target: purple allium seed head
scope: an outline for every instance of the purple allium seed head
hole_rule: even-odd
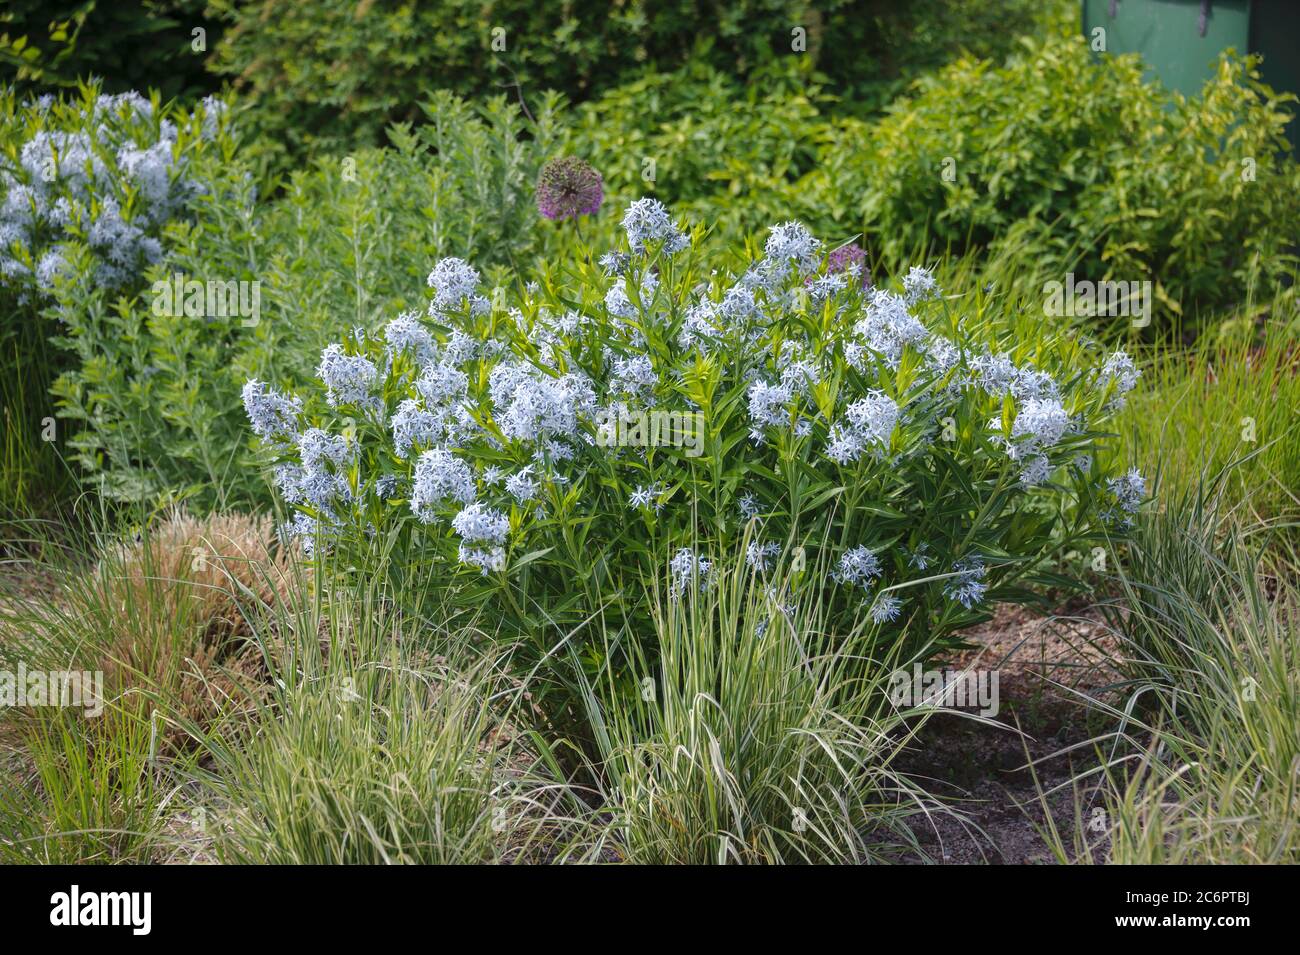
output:
[[[827,273],[853,272],[859,275],[864,288],[870,285],[870,272],[866,265],[866,251],[856,243],[849,243],[830,252],[827,258]]]
[[[560,221],[597,212],[603,203],[603,179],[600,173],[579,157],[568,156],[550,160],[544,164],[539,175],[536,192],[537,205],[540,214],[549,219]]]

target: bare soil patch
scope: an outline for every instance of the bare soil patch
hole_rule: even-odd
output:
[[[943,816],[916,819],[912,825],[920,843],[933,860],[948,864],[1030,864],[1058,862],[1042,835],[1053,822],[1065,846],[1073,850],[1077,835],[1099,862],[1107,849],[1102,837],[1088,828],[1098,804],[1091,785],[1073,785],[1070,780],[1098,763],[1097,746],[1088,743],[1104,729],[1087,710],[1085,697],[1105,697],[1116,680],[1117,644],[1094,607],[1072,607],[1048,617],[1018,607],[1002,606],[990,621],[964,634],[973,647],[954,655],[944,666],[995,671],[998,675],[999,711],[989,724],[955,714],[938,714],[929,721],[899,766],[935,795],[945,797],[966,815],[965,821]]]

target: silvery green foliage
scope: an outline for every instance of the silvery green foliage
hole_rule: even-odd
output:
[[[222,102],[209,97],[190,115],[165,111],[136,92],[103,96],[88,88],[80,98],[64,102],[48,97],[19,105],[7,93],[0,159],[0,283],[14,290],[20,304],[48,299],[59,276],[74,268],[73,245],[85,246],[91,253],[94,286],[110,292],[125,290],[138,283],[144,270],[162,258],[161,228],[202,191],[202,186],[187,174],[191,152],[216,138],[226,110]]]
[[[289,533],[316,535],[310,544],[359,547],[392,534],[424,543],[444,569],[428,578],[444,581],[457,566],[487,589],[527,586],[527,599],[560,603],[588,580],[667,572],[673,594],[707,588],[716,562],[739,547],[752,571],[793,592],[812,588],[848,615],[867,614],[878,628],[941,634],[976,617],[994,599],[1014,598],[1054,552],[1117,531],[1143,496],[1140,476],[1113,473],[1104,421],[1137,378],[1127,357],[1094,355],[1075,337],[1001,313],[972,314],[950,307],[934,275],[919,266],[906,274],[898,290],[849,282],[817,285],[829,274],[824,246],[797,222],[773,227],[761,257],[736,274],[701,261],[695,240],[654,200],[640,200],[625,215],[626,245],[601,258],[546,272],[510,303],[490,304],[472,267],[457,258],[437,262],[429,278],[437,330],[404,313],[375,338],[362,335],[325,349],[318,387],[289,396],[250,383],[249,420],[280,466],[308,468],[300,443],[283,436],[282,414],[332,434],[352,422],[346,454],[314,458],[348,485],[318,505],[284,498],[316,523],[295,523]],[[658,410],[688,415],[700,427],[694,438],[654,443],[639,425]]]
[[[100,493],[118,499],[184,493],[196,507],[264,508],[271,494],[257,469],[239,395],[248,378],[274,382],[308,379],[319,366],[323,348],[359,323],[374,333],[389,324],[387,344],[425,358],[438,317],[427,313],[426,279],[435,261],[454,254],[493,277],[487,287],[504,283],[504,263],[534,261],[543,242],[560,242],[560,229],[540,230],[532,195],[537,163],[554,138],[553,97],[529,101],[535,123],[499,99],[477,106],[441,95],[429,107],[438,122],[389,131],[395,146],[324,156],[286,181],[274,197],[257,198],[255,153],[235,138],[232,121],[216,124],[217,139],[205,140],[196,120],[175,119],[181,139],[192,144],[185,175],[204,187],[182,219],[164,229],[165,262],[152,268],[139,289],[181,273],[188,279],[260,281],[261,321],[254,326],[237,317],[195,319],[184,314],[158,315],[149,293],[124,300],[93,285],[90,250],[76,249],[77,275],[55,291],[59,334],[76,352],[54,389],[71,457]],[[433,390],[456,387],[457,366],[446,363],[424,383]],[[436,422],[414,416],[406,422],[414,430],[460,428],[453,413]],[[476,344],[465,339],[441,344],[443,358]]]

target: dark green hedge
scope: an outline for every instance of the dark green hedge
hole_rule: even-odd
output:
[[[56,0],[6,0],[0,7],[0,82],[15,86],[22,95],[34,95],[77,85],[78,80],[98,76],[106,93],[156,89],[167,99],[179,96],[196,97],[219,88],[221,79],[208,71],[220,31],[219,25],[205,15],[205,0],[80,0],[76,3]]]

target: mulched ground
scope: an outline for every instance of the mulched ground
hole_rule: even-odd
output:
[[[1071,779],[1099,762],[1094,745],[1063,752],[1096,736],[1102,729],[1095,718],[1091,720],[1080,694],[1105,697],[1115,680],[1116,644],[1096,610],[1084,607],[1049,618],[1015,607],[1000,607],[991,620],[963,635],[976,647],[956,655],[947,666],[995,670],[999,673],[1000,708],[993,726],[958,715],[940,714],[931,718],[898,768],[924,783],[934,795],[948,797],[967,815],[966,822],[942,815],[914,820],[913,830],[930,859],[947,864],[1028,864],[1057,862],[1041,834],[1049,830],[1048,813],[1072,857],[1077,857],[1076,845],[1086,845],[1095,861],[1103,859],[1107,845],[1088,826],[1098,806],[1088,785],[1073,786]]]

